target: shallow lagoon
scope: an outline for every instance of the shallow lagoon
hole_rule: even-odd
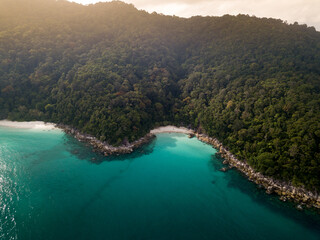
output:
[[[199,141],[195,138],[190,139],[184,134],[160,133],[153,142],[130,155],[106,158],[97,153],[93,153],[90,148],[58,130],[33,130],[0,127],[0,239],[176,239],[313,239],[320,239],[320,218],[312,212],[298,212],[291,203],[282,203],[274,196],[267,195],[234,169],[225,173],[218,171],[222,166],[221,161],[215,157],[215,150],[210,146]]]

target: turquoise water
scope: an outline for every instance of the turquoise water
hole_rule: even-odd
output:
[[[130,155],[108,158],[92,152],[90,148],[57,130],[46,131],[13,129],[0,127],[0,239],[111,239],[226,239],[291,239],[320,239],[320,221],[318,216],[312,212],[298,212],[292,204],[279,202],[276,197],[267,195],[233,169],[225,173],[219,171],[222,165],[221,160],[216,158],[214,149],[194,138],[190,139],[184,134],[159,134],[153,142]]]

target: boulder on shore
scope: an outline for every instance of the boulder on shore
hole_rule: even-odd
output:
[[[189,132],[188,137],[191,138],[195,137],[195,134],[191,133],[190,134]]]

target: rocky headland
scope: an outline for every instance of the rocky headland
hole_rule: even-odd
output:
[[[145,144],[149,143],[151,140],[155,138],[154,134],[150,133],[139,139],[138,140],[131,143],[127,143],[117,147],[110,145],[106,142],[98,140],[97,138],[89,134],[87,134],[83,133],[76,129],[66,125],[58,124],[57,127],[61,129],[66,133],[75,137],[78,141],[87,143],[91,145],[95,151],[96,151],[100,152],[106,156],[113,155],[127,154],[131,153],[136,149]]]

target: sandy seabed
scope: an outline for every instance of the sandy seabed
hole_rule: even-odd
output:
[[[21,122],[5,120],[0,120],[0,126],[7,127],[23,129],[29,129],[46,130],[50,130],[57,129],[54,123],[47,123],[40,121]]]

